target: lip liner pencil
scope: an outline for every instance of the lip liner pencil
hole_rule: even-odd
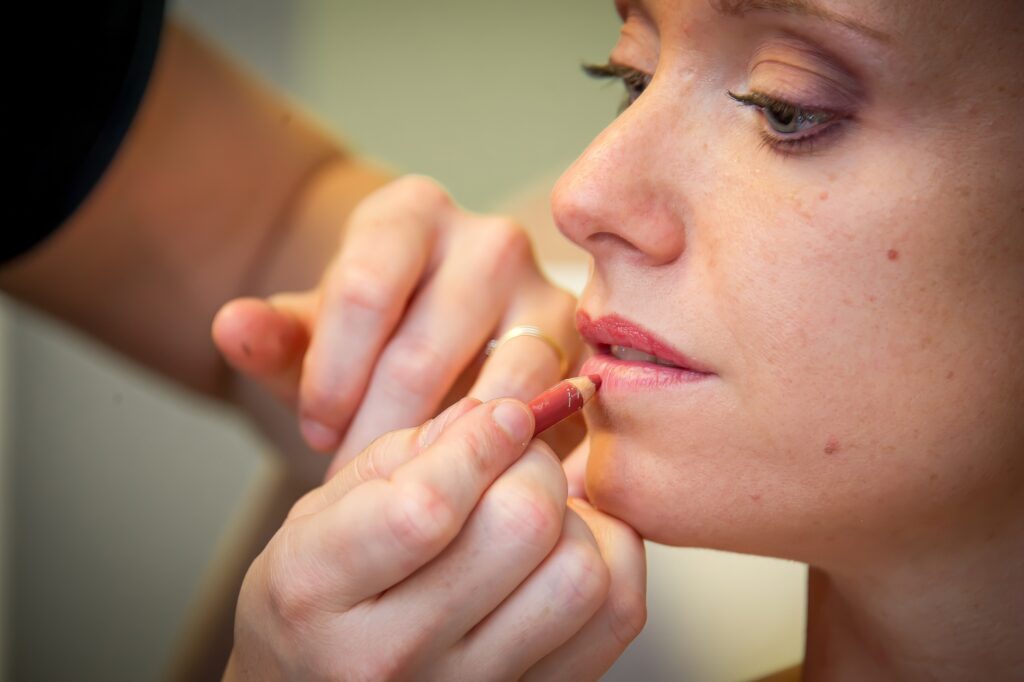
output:
[[[534,437],[581,409],[597,392],[601,384],[601,377],[595,374],[584,376],[574,377],[562,381],[540,394],[528,403],[535,417],[535,426]]]

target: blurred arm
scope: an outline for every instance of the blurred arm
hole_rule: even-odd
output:
[[[315,283],[336,248],[347,213],[361,198],[390,179],[388,175],[347,154],[334,139],[234,67],[225,58],[181,26],[168,21],[148,91],[124,143],[97,188],[62,229],[43,245],[0,271],[0,287],[21,300],[65,320],[125,354],[191,388],[216,397],[239,401],[238,388],[210,339],[209,325],[217,309],[230,298],[306,288]]]

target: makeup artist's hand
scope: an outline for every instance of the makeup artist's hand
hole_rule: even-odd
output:
[[[567,480],[568,490],[568,496],[587,500],[585,488],[585,477],[590,444],[590,439],[586,436],[562,461],[562,467]]]
[[[418,424],[455,398],[465,394],[482,399],[506,396],[526,400],[559,379],[559,356],[542,340],[523,336],[501,346],[480,368],[484,344],[510,327],[525,324],[540,328],[559,344],[573,365],[582,347],[572,319],[576,300],[541,277],[524,230],[505,218],[472,214],[460,209],[441,188],[429,179],[411,176],[397,180],[367,197],[352,213],[344,230],[341,246],[316,289],[302,293],[232,301],[222,308],[214,324],[214,339],[226,359],[239,371],[257,380],[297,410],[304,439],[316,450],[338,453],[332,473],[383,432]]]
[[[576,500],[566,505],[566,480],[559,462],[547,446],[535,440],[527,444],[534,421],[526,405],[512,399],[482,403],[466,397],[422,427],[385,434],[329,481],[297,501],[286,522],[252,565],[243,584],[236,614],[235,644],[226,679],[359,679],[504,680],[597,679],[642,628],[645,616],[645,569],[643,544],[632,529]]]

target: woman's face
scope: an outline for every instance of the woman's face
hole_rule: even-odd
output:
[[[1014,0],[981,2],[812,0],[625,0],[617,5],[625,23],[606,70],[623,75],[635,99],[561,178],[552,199],[559,229],[594,256],[593,273],[580,305],[580,329],[599,350],[586,367],[605,376],[603,391],[587,413],[593,440],[586,485],[592,501],[657,541],[786,556],[824,564],[896,550],[920,551],[1018,510],[1024,470],[1024,175],[1024,19]],[[677,367],[650,364],[635,350],[657,356]]]

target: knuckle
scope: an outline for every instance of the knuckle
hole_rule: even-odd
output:
[[[352,461],[353,472],[356,482],[360,484],[379,479],[386,479],[391,475],[394,464],[389,462],[389,455],[393,449],[405,449],[411,432],[407,430],[399,430],[386,432],[373,441],[365,450]]]
[[[485,235],[487,246],[485,252],[488,257],[485,262],[488,273],[496,275],[501,272],[515,272],[522,264],[532,261],[532,246],[526,230],[512,219],[505,217],[499,216],[484,218],[481,233]]]
[[[485,228],[497,250],[507,254],[524,253],[530,252],[531,244],[527,232],[519,223],[507,216],[494,216],[485,219]]]
[[[421,450],[426,448],[436,439],[437,435],[444,427],[445,412],[443,412],[437,416],[428,419],[413,430],[413,441],[417,450]]]
[[[397,213],[405,213],[412,207],[426,214],[436,214],[452,206],[453,202],[445,190],[435,181],[429,177],[413,174],[398,178],[370,194],[353,209],[348,220],[348,225],[371,228],[380,224]]]
[[[482,509],[486,522],[488,535],[496,540],[505,542],[511,539],[523,545],[549,550],[556,543],[561,523],[561,512],[556,501],[538,489],[516,484],[493,487],[484,497]]]
[[[647,605],[644,593],[633,589],[621,588],[613,588],[610,592],[607,599],[610,618],[610,627],[613,634],[622,645],[626,645],[636,638],[645,626],[647,619]]]
[[[427,212],[441,211],[452,206],[451,198],[441,185],[431,178],[426,176],[413,174],[404,176],[396,180],[389,186],[399,200],[409,203]]]
[[[475,477],[486,476],[490,469],[494,458],[495,440],[484,433],[476,431],[467,431],[459,435],[459,447],[462,455],[461,459],[466,462],[471,472]]]
[[[457,440],[449,446],[457,450],[460,473],[465,475],[470,480],[480,482],[485,480],[492,481],[501,472],[497,470],[502,463],[509,461],[514,457],[516,445],[512,443],[503,435],[499,435],[499,429],[493,422],[485,424],[477,423],[478,428],[462,430],[457,436]]]
[[[388,350],[386,358],[382,360],[384,374],[390,383],[403,394],[418,399],[430,399],[444,389],[444,380],[448,365],[445,355],[424,339],[411,338],[396,340]]]
[[[385,655],[375,652],[367,652],[368,655],[355,657],[350,661],[345,661],[337,675],[326,678],[340,680],[352,680],[358,682],[373,682],[387,680],[395,680],[401,678],[405,667],[404,661],[395,656]]]
[[[402,454],[409,452],[412,443],[416,436],[416,429],[403,429],[384,433],[376,439],[359,455],[349,464],[353,467],[352,476],[356,485],[360,485],[380,479],[389,479],[397,467],[407,460]]]
[[[306,493],[295,502],[291,507],[286,517],[286,522],[312,513],[318,507],[316,498],[321,497],[323,493],[320,486]]]
[[[552,448],[542,440],[534,440],[530,444],[524,456],[530,458],[540,469],[539,474],[546,481],[558,483],[560,492],[565,492],[560,488],[567,485],[565,473],[560,460]],[[560,503],[564,505],[564,498]]]
[[[396,487],[396,503],[390,507],[386,521],[388,529],[397,544],[405,553],[411,567],[419,564],[424,557],[433,556],[446,545],[458,530],[456,513],[449,500],[432,486],[419,482],[408,482]]]
[[[352,463],[353,469],[356,481],[360,482],[364,482],[381,478],[381,468],[378,460],[379,456],[379,449],[371,446],[370,448],[359,455]]]
[[[310,381],[302,386],[300,398],[301,408],[301,415],[312,417],[328,425],[339,427],[345,424],[351,415],[353,399],[351,390],[341,386],[337,386],[327,383],[328,376],[324,375],[319,381]]]
[[[568,607],[597,606],[607,597],[611,580],[610,572],[599,551],[588,542],[576,541],[568,543],[557,559],[558,566],[562,582],[559,592],[569,602]]]
[[[382,278],[372,266],[355,260],[344,260],[335,267],[330,279],[327,298],[329,305],[346,309],[353,309],[376,316],[384,317],[399,305],[400,293],[395,284]]]
[[[287,549],[290,529],[284,526],[279,537],[280,542],[271,546],[267,556],[266,585],[266,594],[271,608],[285,626],[291,629],[302,629],[310,620],[316,609],[315,582],[314,578],[301,568]]]

